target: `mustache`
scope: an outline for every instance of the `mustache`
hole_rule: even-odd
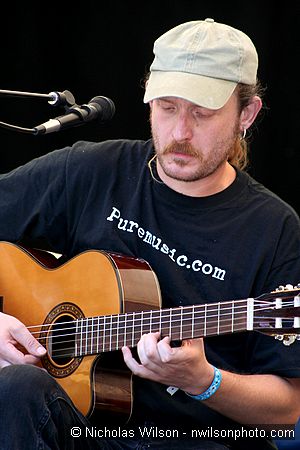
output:
[[[165,155],[173,153],[178,153],[185,154],[191,156],[198,157],[199,153],[192,145],[188,143],[184,143],[172,142],[165,147],[162,153]]]

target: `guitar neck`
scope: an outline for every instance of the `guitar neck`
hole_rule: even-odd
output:
[[[213,336],[253,329],[253,299],[242,300],[164,309],[94,317],[79,319],[76,324],[75,335],[75,356],[82,356],[117,350],[124,346],[135,347],[143,334],[153,332],[160,332],[161,337],[169,336],[172,341],[193,338]]]

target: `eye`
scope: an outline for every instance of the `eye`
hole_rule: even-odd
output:
[[[171,106],[163,106],[163,108],[164,110],[170,112],[168,111],[172,112],[170,111],[175,111],[175,107]]]
[[[198,109],[194,111],[194,115],[198,117],[199,115],[199,117],[203,115],[203,112],[200,110]]]
[[[211,117],[214,113],[214,111],[210,109],[204,108],[198,108],[193,111],[195,117],[200,118],[207,118]]]
[[[176,111],[174,110],[176,109],[175,107],[172,103],[162,100],[159,100],[158,103],[160,107],[163,111],[170,112]]]

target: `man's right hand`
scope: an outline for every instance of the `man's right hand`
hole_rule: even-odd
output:
[[[41,357],[46,354],[46,349],[42,346],[39,343],[19,320],[14,317],[1,313],[0,314],[0,368],[14,364],[37,364],[40,358]],[[19,347],[23,347],[23,351],[17,348]]]

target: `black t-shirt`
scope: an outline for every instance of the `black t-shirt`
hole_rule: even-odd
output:
[[[163,306],[179,306],[255,297],[288,283],[297,284],[300,280],[300,226],[298,217],[292,208],[244,172],[238,171],[235,181],[226,189],[217,194],[201,198],[189,197],[176,192],[151,176],[148,163],[154,152],[152,142],[119,140],[100,143],[78,142],[72,147],[52,152],[0,177],[0,239],[15,242],[25,238],[46,239],[51,248],[70,257],[91,248],[117,252],[145,259],[157,275],[161,287]],[[239,373],[274,374],[285,377],[300,377],[300,350],[298,342],[288,347],[268,336],[255,332],[246,332],[237,334],[206,338],[205,343],[208,360],[217,367]],[[232,422],[203,404],[190,398],[180,391],[170,397],[165,386],[146,380],[134,378],[134,420],[147,419],[170,423],[193,424],[198,427],[215,426],[233,426]]]

